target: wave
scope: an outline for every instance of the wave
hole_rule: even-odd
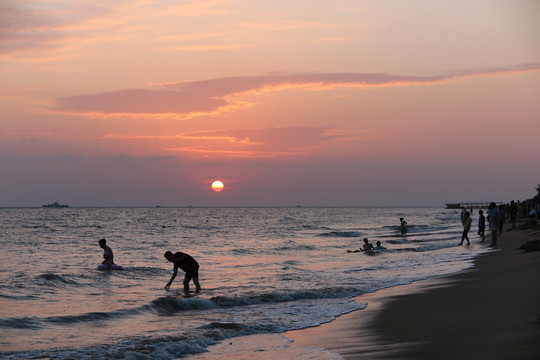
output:
[[[163,316],[170,316],[179,312],[197,310],[207,310],[219,307],[223,308],[228,307],[245,306],[261,304],[290,302],[306,300],[340,298],[357,295],[359,290],[345,287],[330,287],[324,288],[300,291],[278,291],[256,294],[249,294],[238,296],[215,296],[209,299],[205,298],[180,298],[173,296],[160,297],[143,306],[107,312],[90,312],[73,315],[53,316],[43,318],[35,317],[27,317],[23,318],[17,317],[0,319],[0,327],[9,328],[17,328],[40,329],[48,324],[61,325],[68,325],[76,323],[85,323],[99,321],[111,321],[128,316],[135,316],[139,314],[151,312]]]
[[[52,348],[44,350],[35,350],[0,352],[0,357],[7,359],[31,359],[43,358],[88,360],[93,359],[109,358],[131,360],[153,359],[160,360],[169,360],[205,352],[208,347],[224,340],[239,336],[266,333],[273,333],[282,332],[287,329],[278,326],[253,323],[247,324],[220,322],[212,322],[198,328],[197,332],[173,336],[132,338],[119,341],[113,344],[94,345],[76,348]]]
[[[278,247],[274,250],[279,251],[283,251],[302,250],[315,250],[316,248],[317,247],[313,245],[299,244],[292,244],[294,245],[289,245]]]
[[[127,316],[132,316],[143,312],[143,308],[131,308],[129,309],[123,309],[110,312],[91,312],[74,315],[54,316],[46,317],[42,318],[38,317],[16,317],[0,319],[0,328],[29,329],[38,329],[45,328],[47,324],[60,325],[70,325],[78,323],[89,323],[97,321],[104,321],[115,320]]]
[[[147,276],[153,275],[151,276],[158,275],[165,275],[170,274],[170,271],[162,268],[154,267],[136,266],[132,267],[130,266],[126,266],[123,271],[114,274],[117,274],[121,276],[126,276],[131,277],[136,274],[137,275],[149,275]]]
[[[41,322],[37,319],[33,317],[14,317],[8,318],[0,319],[0,328],[24,329],[39,329],[43,328]]]
[[[37,296],[31,295],[13,295],[2,293],[0,293],[0,298],[3,298],[13,300],[32,300],[37,299]]]
[[[329,287],[309,290],[289,291],[276,291],[258,294],[237,296],[216,296],[211,298],[212,302],[221,307],[228,307],[252,305],[267,303],[280,303],[296,301],[319,299],[340,298],[357,295],[358,291],[359,290],[346,287]]]
[[[55,316],[49,317],[44,319],[45,322],[56,324],[71,324],[81,322],[86,322],[107,320],[113,317],[113,313],[99,312],[92,312],[83,314],[70,316]]]
[[[226,338],[235,336],[250,335],[259,333],[280,332],[286,330],[282,328],[273,325],[255,324],[235,323],[213,322],[206,325],[201,326],[200,329],[211,330],[218,330],[220,333],[219,338],[226,337]]]
[[[234,254],[241,255],[248,255],[253,253],[255,252],[251,249],[241,248],[239,249],[233,249],[230,251]]]
[[[35,277],[35,281],[42,284],[42,285],[58,287],[69,286],[73,285],[74,286],[84,286],[81,283],[53,273],[45,273],[39,275]]]
[[[108,312],[90,312],[71,315],[67,315],[43,317],[16,317],[0,319],[0,328],[25,329],[40,329],[52,325],[72,325],[78,323],[86,323],[110,321],[114,321],[124,317],[141,315],[147,313],[152,313],[162,316],[171,316],[183,311],[201,311],[219,308],[237,307],[264,304],[273,304],[307,300],[344,298],[357,295],[360,290],[348,287],[328,287],[315,289],[295,291],[275,291],[260,293],[247,294],[236,296],[216,296],[209,298],[181,298],[171,295],[157,298],[142,306],[117,310]]]
[[[406,239],[406,238],[400,236],[399,238],[395,239],[394,239],[387,240],[385,241],[391,244],[407,244],[411,242]]]
[[[338,237],[361,237],[362,235],[360,232],[356,231],[332,231],[330,232],[324,233],[317,235],[319,236]]]
[[[171,315],[181,311],[192,310],[211,309],[216,307],[216,305],[212,300],[197,298],[191,298],[183,299],[172,296],[167,296],[165,297],[161,297],[151,301],[147,308],[149,310],[155,312],[160,315]]]

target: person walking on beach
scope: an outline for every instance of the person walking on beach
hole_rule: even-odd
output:
[[[516,204],[514,200],[513,199],[510,203],[509,213],[510,215],[510,220],[512,223],[512,229],[516,228],[515,227],[517,212],[517,208]]]
[[[466,210],[464,206],[461,206],[461,210],[460,215],[461,223],[464,224],[465,220],[465,216]]]
[[[201,288],[199,281],[199,274],[198,276],[199,265],[197,261],[191,256],[187,254],[180,252],[173,253],[169,251],[165,251],[164,257],[170,262],[174,263],[174,267],[172,276],[170,280],[164,288],[168,291],[177,274],[179,268],[185,272],[185,276],[183,281],[184,291],[187,292],[189,291],[189,283],[192,279],[196,287],[196,291],[199,292]]]
[[[484,241],[485,239],[485,217],[483,214],[483,210],[479,210],[478,227],[478,235],[483,239],[480,241]]]
[[[495,202],[491,202],[488,209],[488,216],[491,233],[492,241],[490,245],[491,246],[496,246],[497,244],[498,235],[497,232],[499,227],[498,222],[499,215],[498,214],[499,210],[498,210],[496,205]]]
[[[103,255],[104,261],[101,263],[109,268],[113,265],[114,265],[113,257],[114,257],[112,250],[109,246],[106,245],[106,239],[100,239],[98,242],[99,245],[104,251]]]
[[[466,239],[467,241],[467,245],[470,245],[470,242],[468,237],[468,233],[470,230],[472,223],[472,219],[469,212],[466,212],[464,218],[464,228],[460,245],[462,245],[464,240]]]
[[[405,218],[400,218],[400,229],[401,235],[406,235],[407,233],[407,222],[403,219]]]
[[[503,226],[506,219],[506,214],[505,206],[501,204],[500,206],[499,204],[498,215],[498,238],[500,238],[502,234],[503,230]]]

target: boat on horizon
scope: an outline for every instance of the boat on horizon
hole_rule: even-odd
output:
[[[51,208],[66,208],[70,206],[66,204],[61,204],[57,201],[51,204],[42,205],[42,207]]]

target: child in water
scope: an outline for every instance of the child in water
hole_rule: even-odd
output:
[[[103,256],[104,260],[101,264],[106,265],[109,267],[114,264],[113,258],[113,254],[112,249],[108,246],[106,244],[106,240],[104,239],[100,239],[98,243],[100,247],[105,250],[104,251]]]

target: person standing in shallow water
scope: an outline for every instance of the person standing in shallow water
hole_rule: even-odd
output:
[[[492,241],[490,245],[491,246],[497,246],[499,222],[498,224],[499,215],[498,213],[499,211],[495,203],[496,202],[491,202],[489,206],[488,212],[488,216],[491,233]]]
[[[407,233],[407,222],[403,219],[405,218],[400,218],[400,229],[401,235],[406,235]]]
[[[201,287],[199,281],[199,274],[198,276],[199,265],[197,261],[191,256],[187,254],[180,252],[173,253],[168,251],[163,255],[167,260],[174,263],[173,275],[170,280],[164,288],[168,291],[177,274],[179,268],[185,272],[185,276],[183,282],[185,292],[189,292],[189,283],[192,279],[196,287],[197,292],[201,290]]]
[[[480,241],[484,241],[485,239],[485,217],[483,214],[483,210],[479,210],[478,227],[478,235],[483,239]]]
[[[462,245],[464,240],[466,239],[467,241],[467,245],[470,245],[470,242],[468,237],[468,233],[470,230],[472,223],[472,219],[469,212],[466,212],[464,216],[464,228],[460,245]]]

